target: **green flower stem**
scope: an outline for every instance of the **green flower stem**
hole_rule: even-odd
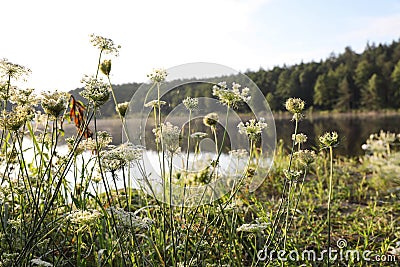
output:
[[[331,146],[329,146],[330,164],[330,169],[329,184],[328,201],[327,205],[328,213],[328,219],[327,217],[328,223],[328,267],[330,266],[330,261],[329,257],[331,248],[331,205],[332,195],[333,187],[332,189],[333,177],[333,147]]]
[[[123,118],[118,110],[118,103],[113,89],[111,81],[109,75],[107,75],[107,77],[109,84],[111,91],[110,89],[113,98],[116,109],[122,124],[123,131],[127,140],[129,140],[128,134],[127,131],[125,124],[124,118]]]

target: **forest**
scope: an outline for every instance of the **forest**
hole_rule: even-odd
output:
[[[356,110],[398,110],[400,103],[400,40],[387,44],[367,44],[363,52],[358,54],[349,47],[344,48],[344,52],[337,54],[332,53],[325,59],[318,62],[301,63],[290,66],[286,65],[274,67],[268,70],[260,69],[256,71],[247,70],[245,74],[258,86],[265,96],[272,110],[284,110],[283,102],[290,97],[298,97],[305,100],[309,109],[316,110],[325,110],[341,112],[346,112]],[[211,86],[204,83],[195,83],[184,85],[173,93],[163,97],[171,106],[175,106],[187,96],[197,97],[199,96],[212,97]],[[129,101],[139,86],[138,82],[112,86],[118,102]],[[108,101],[100,110],[102,117],[117,116],[114,101]],[[79,88],[69,92],[79,100],[83,99],[78,93],[83,89]],[[234,77],[225,77],[227,81],[236,79]],[[215,80],[221,81],[221,77]]]

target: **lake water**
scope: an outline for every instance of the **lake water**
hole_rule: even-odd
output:
[[[327,131],[337,131],[340,137],[340,146],[334,151],[341,155],[358,156],[364,153],[361,147],[370,134],[378,132],[381,130],[400,133],[400,114],[379,114],[375,113],[365,114],[358,115],[354,114],[337,114],[321,116],[311,115],[307,115],[305,119],[300,122],[299,127],[299,132],[305,133],[308,137],[307,148],[318,147],[318,136]],[[291,136],[293,132],[294,122],[291,122],[290,117],[275,115],[275,121],[278,140],[282,138],[288,147],[291,143]],[[113,137],[113,143],[117,144],[121,142],[122,133],[120,121],[117,119],[104,119],[98,121],[97,126],[99,130],[107,131],[111,133]],[[74,125],[65,123],[66,136],[76,133]]]

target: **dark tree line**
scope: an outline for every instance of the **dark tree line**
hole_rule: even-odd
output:
[[[276,67],[270,70],[247,71],[245,74],[258,86],[265,96],[272,110],[283,110],[285,100],[290,97],[299,97],[306,101],[307,105],[315,110],[327,110],[346,111],[358,109],[367,110],[400,109],[400,40],[387,44],[367,44],[365,50],[360,54],[355,53],[350,47],[346,47],[343,53],[337,55],[332,54],[326,59],[319,62],[302,63],[290,66]],[[180,103],[186,96],[197,97],[201,96],[212,97],[211,85],[203,83],[191,83],[177,88],[162,98],[173,107]],[[129,101],[140,85],[136,83],[115,85],[114,90],[118,102]],[[101,112],[104,117],[116,115],[114,102],[111,100],[101,107]],[[229,83],[233,81],[240,83],[235,76],[212,79],[216,81],[225,80]],[[78,93],[82,89],[76,89],[70,92],[78,99],[82,100]]]
[[[308,106],[320,110],[331,110],[346,111],[356,109],[376,110],[383,109],[398,109],[400,105],[400,43],[395,41],[390,44],[367,45],[363,53],[357,54],[349,47],[345,48],[344,52],[338,55],[333,54],[328,58],[319,62],[303,63],[291,66],[276,67],[271,70],[250,71],[246,73],[259,87],[263,92],[270,104],[272,109],[277,110],[283,109],[282,103],[289,97],[299,97],[305,100]]]

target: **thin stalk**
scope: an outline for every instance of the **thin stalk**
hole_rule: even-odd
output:
[[[328,210],[328,219],[327,217],[328,223],[328,252],[329,250],[328,257],[328,267],[330,266],[330,260],[331,242],[331,208],[332,192],[333,172],[333,150],[332,146],[329,147],[330,161],[330,170],[329,183],[328,202],[327,206]]]

